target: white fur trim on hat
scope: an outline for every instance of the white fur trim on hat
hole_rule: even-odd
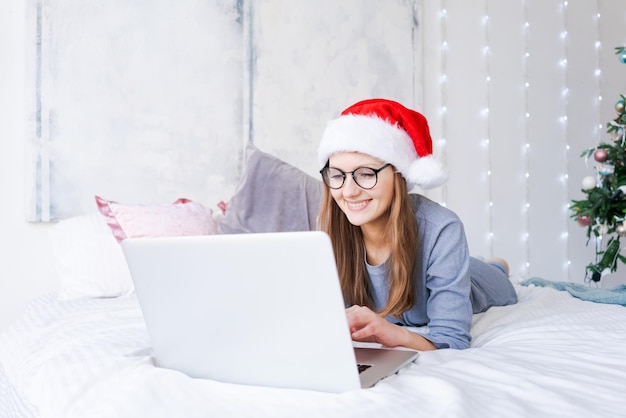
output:
[[[394,166],[406,179],[410,190],[415,186],[425,189],[434,188],[446,181],[446,176],[442,164],[431,155],[420,158],[416,151],[411,138],[405,130],[399,128],[376,116],[368,116],[347,114],[329,122],[323,134],[318,150],[318,161],[320,168],[326,165],[330,156],[336,153],[354,151],[370,155]]]

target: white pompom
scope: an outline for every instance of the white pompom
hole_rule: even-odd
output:
[[[423,189],[431,189],[442,185],[447,179],[447,173],[443,166],[443,164],[432,156],[427,156],[418,159],[412,163],[409,170],[408,181],[410,183],[418,186]]]

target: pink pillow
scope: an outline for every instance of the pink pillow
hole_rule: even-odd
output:
[[[172,236],[195,235],[211,235],[217,233],[217,225],[213,218],[211,210],[198,203],[185,199],[178,199],[172,204],[142,204],[130,205],[122,204],[96,196],[95,200],[99,211],[104,217],[118,243],[127,238]]]

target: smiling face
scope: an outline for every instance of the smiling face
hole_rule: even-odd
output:
[[[363,189],[356,184],[351,174],[347,174],[343,186],[337,189],[330,190],[332,196],[339,207],[345,214],[349,222],[356,226],[367,227],[381,227],[385,225],[387,213],[392,201],[394,192],[394,169],[390,167],[379,172],[377,184],[371,189]],[[341,152],[331,156],[329,160],[329,166],[349,173],[360,167],[367,167],[375,169],[381,168],[385,163],[369,155],[356,152]]]

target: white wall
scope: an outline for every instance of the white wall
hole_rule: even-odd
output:
[[[451,168],[450,184],[428,194],[457,211],[465,223],[472,252],[478,255],[503,255],[511,261],[513,273],[581,283],[585,265],[592,259],[592,249],[585,247],[584,231],[571,221],[566,206],[570,198],[579,197],[581,177],[592,171],[577,155],[602,140],[602,125],[614,117],[613,105],[623,91],[626,69],[612,54],[612,48],[625,42],[626,3],[610,0],[579,2],[556,0],[502,2],[498,0],[445,0],[421,1],[387,0],[382,14],[379,1],[356,0],[354,10],[335,0],[297,4],[273,0],[235,2],[222,0],[221,6],[243,5],[242,86],[234,99],[242,102],[242,138],[228,138],[238,144],[225,150],[228,166],[235,167],[242,157],[237,152],[247,139],[314,174],[314,152],[325,121],[356,100],[371,96],[391,97],[423,111],[429,119],[438,154]],[[30,194],[25,178],[32,172],[32,161],[25,158],[31,124],[32,69],[25,55],[32,46],[32,23],[26,20],[26,7],[36,0],[6,0],[0,3],[0,162],[0,321],[0,330],[16,318],[30,298],[55,289],[58,283],[54,270],[47,236],[50,225],[25,222]],[[137,195],[130,184],[118,193],[125,201]],[[219,186],[222,194],[234,187],[232,178]],[[210,139],[223,151],[221,139]],[[177,7],[200,2],[176,2]],[[311,11],[301,4],[313,4]]]
[[[21,54],[20,68],[6,82],[25,86],[15,93],[21,98],[13,140],[10,157],[13,165],[19,152],[20,167],[11,167],[13,179],[20,179],[21,205],[10,208],[20,220],[19,229],[0,239],[27,235],[21,230],[37,231],[36,241],[42,246],[30,252],[35,238],[25,239],[27,265],[14,264],[20,278],[7,278],[1,298],[16,300],[18,304],[0,304],[0,315],[10,323],[29,297],[54,289],[58,282],[51,264],[47,236],[50,225],[24,223],[25,214],[35,211],[34,219],[47,220],[61,206],[61,215],[74,215],[93,211],[93,194],[124,202],[169,201],[181,195],[211,206],[230,196],[239,177],[244,143],[248,140],[315,175],[315,148],[324,123],[353,101],[376,94],[416,106],[420,94],[413,72],[419,67],[416,57],[415,4],[401,0],[391,0],[381,15],[378,1],[315,2],[316,14],[303,7],[286,8],[274,0],[248,1],[225,0],[213,3],[194,0],[177,1],[175,11],[168,0],[152,2],[149,13],[142,13],[141,3],[109,2],[87,7],[81,0],[11,0],[11,31],[30,31],[15,43],[6,43],[7,54]],[[35,73],[35,5],[41,6],[41,73]],[[34,156],[47,165],[34,173]],[[170,86],[171,76],[188,84]],[[40,120],[35,112],[37,94],[41,105]],[[36,285],[26,286],[26,280],[40,280]],[[41,184],[33,200],[33,184]],[[33,176],[25,187],[23,176]],[[179,30],[170,26],[174,23],[185,26]],[[164,38],[162,28],[173,36]],[[36,89],[33,85],[35,78],[41,81]],[[390,28],[385,22],[398,22]],[[27,149],[30,158],[22,159]],[[44,259],[47,264],[36,270]],[[331,16],[322,11],[332,9]]]
[[[25,184],[25,175],[28,171],[25,156],[26,113],[24,92],[25,78],[25,0],[5,0],[0,3],[0,54],[2,61],[0,69],[0,141],[0,329],[3,329],[17,317],[28,302],[35,296],[54,290],[58,283],[53,268],[47,234],[49,224],[33,224],[26,222],[26,208],[27,194]]]

